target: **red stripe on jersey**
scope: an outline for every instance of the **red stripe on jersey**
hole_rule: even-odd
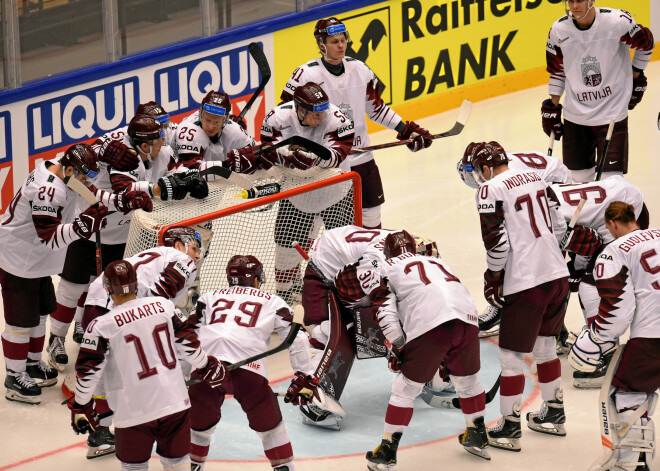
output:
[[[291,311],[287,308],[280,308],[276,313],[276,315],[280,317],[285,321],[289,322],[293,322],[293,315]]]
[[[634,30],[632,38],[628,32],[620,37],[620,41],[628,45],[632,49],[640,50],[645,51],[649,51],[653,50],[654,46],[654,39],[652,33],[648,28],[638,25],[641,28]]]
[[[502,203],[498,201],[495,206],[495,213],[480,213],[480,218],[482,237],[486,250],[491,250],[498,246],[502,240],[504,233],[504,217]]]

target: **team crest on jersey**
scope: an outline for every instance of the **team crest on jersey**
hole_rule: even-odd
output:
[[[602,82],[602,77],[600,63],[598,62],[596,57],[588,56],[583,58],[581,67],[583,80],[584,85],[592,87],[598,87]]]

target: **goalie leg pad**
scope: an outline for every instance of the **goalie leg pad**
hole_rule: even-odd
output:
[[[454,379],[463,377],[457,377],[451,376],[451,380],[443,378],[438,370],[433,379],[425,384],[420,395],[420,396],[429,406],[439,408],[445,408],[454,409],[453,400],[456,396],[456,388],[454,385]]]

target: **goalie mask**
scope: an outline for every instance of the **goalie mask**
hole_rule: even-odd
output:
[[[414,238],[416,245],[416,254],[432,257],[439,257],[439,253],[436,242],[424,237],[419,236],[415,236]]]
[[[146,103],[138,105],[136,111],[136,115],[142,114],[150,116],[154,118],[165,127],[169,126],[170,119],[170,115],[164,109],[160,104],[154,101],[151,101]]]
[[[417,253],[417,245],[414,238],[405,230],[389,233],[385,239],[383,253],[387,260],[405,253]]]
[[[174,248],[177,241],[179,241],[184,244],[187,253],[189,244],[193,242],[197,242],[201,254],[202,250],[202,239],[200,233],[195,230],[194,228],[186,226],[172,226],[163,233],[161,245]]]
[[[301,121],[305,121],[305,119],[313,119],[320,124],[327,118],[329,107],[329,97],[319,85],[313,82],[309,82],[296,88],[293,98],[296,108],[300,112],[299,117],[302,117]]]
[[[468,145],[464,154],[462,161],[464,171],[469,172],[477,183],[484,183],[486,179],[483,174],[483,166],[490,168],[492,178],[493,169],[499,165],[508,163],[508,159],[504,150],[497,142],[492,141],[488,143],[483,142],[477,143],[472,143]]]
[[[109,294],[122,295],[136,293],[137,289],[137,276],[134,268],[131,263],[125,260],[119,260],[109,264],[104,271],[103,276],[103,284],[106,290]]]
[[[251,255],[235,255],[229,261],[226,269],[228,284],[232,286],[236,285],[253,287],[255,279],[259,280],[260,284],[264,283],[263,267],[262,263],[255,257]]]
[[[80,144],[76,144],[68,148],[60,161],[64,168],[69,167],[73,167],[76,173],[83,174],[92,181],[98,175],[100,168],[98,158],[93,149],[88,144],[82,143]]]

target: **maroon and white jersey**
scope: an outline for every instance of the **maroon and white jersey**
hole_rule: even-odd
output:
[[[73,230],[73,222],[78,215],[77,204],[84,209],[89,207],[89,203],[84,203],[84,199],[68,188],[60,178],[47,169],[59,161],[45,161],[31,172],[10,203],[2,218],[0,226],[0,268],[14,275],[25,278],[37,278],[57,274],[63,269],[68,244],[80,238]],[[97,199],[111,210],[115,210],[113,194],[89,186]]]
[[[504,295],[516,293],[569,274],[552,228],[566,224],[557,213],[558,203],[549,196],[547,183],[534,171],[522,171],[509,169],[481,185],[475,196],[481,222],[482,237],[487,253],[488,268],[493,271],[505,270],[503,289]]]
[[[316,165],[320,167],[329,168],[337,167],[350,171],[350,166],[346,158],[352,147],[354,138],[354,124],[336,105],[330,104],[326,120],[320,125],[316,127],[302,125],[299,119],[294,104],[290,102],[277,106],[268,113],[262,125],[261,132],[261,140],[263,144],[273,144],[293,136],[302,136],[331,150],[332,158],[328,160],[319,160]]]
[[[109,174],[112,190],[116,192],[125,190],[134,191],[142,191],[151,194],[150,187],[152,183],[157,183],[160,178],[171,173],[175,165],[174,155],[171,147],[167,146],[161,146],[159,154],[155,158],[150,156],[144,161],[139,158],[139,163],[136,169],[129,171],[120,171],[111,167]],[[129,137],[125,136],[123,141],[127,146],[131,147]]]
[[[125,126],[106,133],[96,140],[92,145],[93,149],[98,153],[99,149],[103,143],[109,140],[123,140],[127,133],[128,125]],[[176,142],[175,140],[178,124],[170,120],[163,128],[163,139],[164,143],[175,151]]]
[[[630,338],[660,338],[660,229],[650,228],[645,230],[636,230],[615,240],[598,256],[594,269],[594,276],[599,295],[601,299],[597,317],[592,327],[600,340],[613,341],[619,338],[630,327]]]
[[[614,239],[605,226],[604,215],[609,204],[615,201],[622,201],[632,205],[635,211],[635,216],[639,217],[642,211],[644,202],[644,195],[640,189],[619,175],[614,175],[597,182],[579,184],[557,185],[551,185],[560,203],[559,210],[567,224],[572,218],[581,197],[587,200],[577,220],[577,224],[597,230],[606,244]]]
[[[653,48],[652,34],[650,30],[637,24],[627,11],[609,8],[595,8],[595,20],[589,28],[580,30],[568,16],[562,17],[553,24],[549,32],[546,49],[547,70],[550,74],[549,94],[561,96],[566,91],[563,103],[565,119],[581,125],[604,125],[611,119],[619,121],[627,117],[627,108],[632,92],[632,71],[629,50],[634,49],[632,67],[643,70],[649,62]]]
[[[548,183],[572,183],[572,175],[570,170],[566,167],[561,159],[538,152],[534,151],[528,151],[524,152],[507,152],[506,154],[509,161],[508,165],[510,169],[524,171],[532,170],[539,174],[544,181]]]
[[[447,264],[439,258],[431,257],[409,253],[405,253],[400,256],[389,259],[379,265],[375,281],[366,290],[374,306],[378,307],[378,320],[387,338],[392,342],[401,336],[401,322],[407,343],[436,327],[453,319],[457,319],[476,326],[478,313],[473,300],[467,289],[451,271]]]
[[[202,128],[199,116],[199,109],[183,120],[178,126],[176,137],[176,147],[179,163],[189,168],[198,168],[200,163],[204,161],[226,161],[228,151],[249,146],[254,146],[255,142],[239,124],[227,118],[220,139],[209,137]]]
[[[204,351],[226,362],[233,363],[264,352],[268,350],[271,334],[275,331],[282,340],[287,336],[293,319],[293,314],[289,306],[279,297],[271,293],[255,288],[240,286],[233,286],[228,288],[217,290],[203,294],[197,302],[196,308],[187,321],[196,331]],[[301,330],[289,348],[291,364],[294,370],[313,375],[314,369],[311,364],[307,335]],[[245,365],[241,368],[260,374],[267,379],[266,361],[262,359]]]
[[[392,130],[402,121],[401,117],[385,104],[380,95],[378,79],[368,66],[361,61],[350,57],[343,57],[344,73],[340,76],[336,76],[330,73],[322,63],[321,58],[315,59],[297,68],[287,82],[280,97],[283,102],[293,101],[293,94],[297,86],[310,82],[314,82],[320,85],[329,97],[331,103],[337,106],[355,125],[353,147],[363,147],[371,145],[367,129],[366,116],[372,121]],[[349,155],[349,162],[352,167],[374,159],[373,152]]]
[[[123,428],[145,423],[189,408],[190,403],[184,378],[178,358],[182,358],[196,368],[203,368],[208,360],[192,328],[185,322],[185,318],[169,300],[158,297],[135,298],[114,308],[105,315],[93,320],[86,330],[75,367],[77,376],[75,396],[78,404],[86,404],[91,400],[98,383],[102,378],[109,406],[114,412],[113,419],[115,426]]]
[[[195,262],[186,254],[172,247],[159,246],[142,251],[126,259],[136,269],[138,284],[138,297],[160,296],[175,302],[185,293],[195,280],[197,275],[197,268]],[[112,308],[114,304],[103,286],[103,276],[99,276],[90,285],[84,306],[95,306],[105,310]]]

